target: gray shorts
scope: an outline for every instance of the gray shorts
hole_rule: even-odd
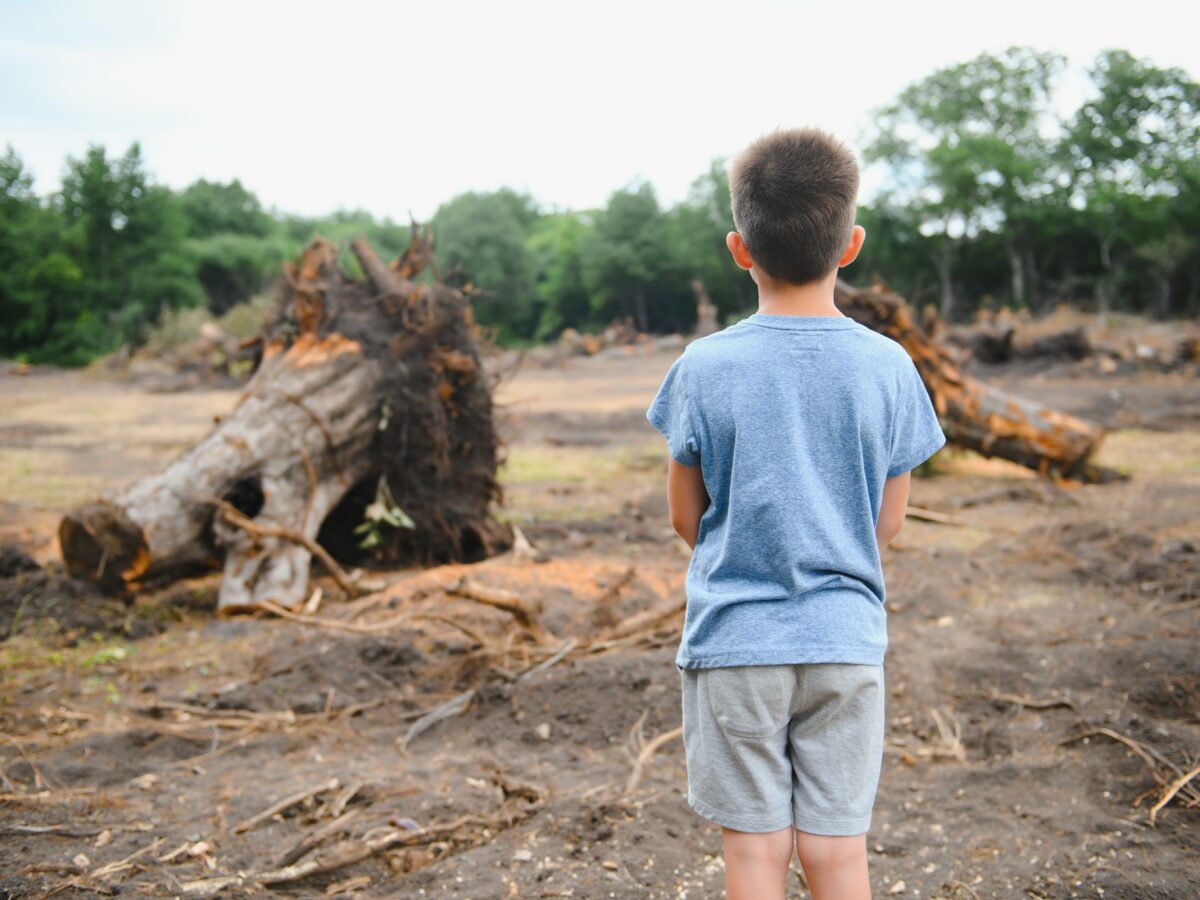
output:
[[[746,832],[776,831],[792,826],[804,832],[825,835],[856,835],[868,831],[881,768],[884,731],[884,678],[882,665],[814,664],[737,666],[679,670],[682,687],[684,741],[688,776],[688,803],[697,813],[730,829]]]

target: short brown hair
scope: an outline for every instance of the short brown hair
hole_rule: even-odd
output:
[[[858,164],[851,150],[833,136],[814,127],[775,131],[754,141],[733,162],[730,178],[732,209],[735,225],[757,266],[772,278],[797,285],[824,279],[836,266],[851,238],[854,225],[859,177]]]

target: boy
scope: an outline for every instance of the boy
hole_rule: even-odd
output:
[[[730,183],[735,231],[727,236],[728,251],[759,287],[759,311],[736,325],[691,343],[671,368],[646,416],[669,442],[668,496],[673,528],[694,550],[688,573],[685,624],[676,662],[681,678],[689,805],[722,826],[728,900],[783,899],[793,840],[815,900],[858,900],[870,897],[866,841],[881,766],[884,728],[883,660],[887,644],[881,550],[900,530],[908,500],[910,471],[941,448],[946,440],[915,365],[902,346],[843,315],[833,303],[836,272],[856,259],[866,231],[854,223],[859,172],[853,153],[823,131],[800,129],[774,132],[752,143],[732,164]]]

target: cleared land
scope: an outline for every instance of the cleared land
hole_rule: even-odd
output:
[[[317,616],[350,629],[265,618],[215,618],[216,577],[174,586],[125,610],[33,572],[0,581],[0,633],[17,632],[0,646],[0,896],[128,894],[173,897],[200,879],[276,869],[301,838],[348,814],[303,862],[417,825],[414,838],[332,871],[275,885],[281,897],[715,897],[722,890],[719,829],[686,807],[675,654],[679,617],[627,644],[566,659],[517,683],[491,672],[479,646],[502,642],[512,623],[507,614],[444,593],[459,576],[542,603],[545,627],[564,640],[681,599],[687,552],[669,531],[663,494],[665,449],[642,415],[672,356],[636,353],[523,371],[504,387],[507,511],[546,558],[542,563],[503,557],[478,565],[383,574],[390,586],[352,607],[327,599]],[[1200,556],[1200,390],[1185,375],[1059,376],[989,372],[1006,388],[1112,427],[1097,461],[1131,473],[1126,483],[1054,487],[1015,466],[948,449],[914,485],[913,504],[956,516],[955,526],[911,520],[885,558],[889,594],[889,737],[870,843],[877,896],[1182,898],[1200,895],[1200,845],[1194,780],[1148,821],[1149,810],[1200,758]],[[127,385],[54,372],[0,379],[0,538],[52,562],[57,517],[72,504],[152,471],[200,437],[235,401],[234,391],[149,394]],[[466,710],[413,737],[403,752],[396,742],[422,714],[480,682]],[[339,784],[238,831],[257,815],[336,776]],[[376,631],[370,626],[416,611],[445,615]],[[219,897],[251,896],[251,890],[230,885]],[[797,874],[789,895],[807,896]]]

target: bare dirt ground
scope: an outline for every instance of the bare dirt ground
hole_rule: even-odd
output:
[[[213,615],[217,576],[175,586],[125,607],[62,577],[53,540],[58,516],[71,504],[153,471],[203,434],[236,399],[233,391],[151,394],[120,384],[55,372],[0,379],[0,543],[16,544],[47,569],[0,555],[0,728],[0,896],[197,896],[200,882],[220,896],[706,898],[723,896],[720,829],[688,809],[675,666],[686,550],[670,531],[662,489],[666,452],[642,414],[672,357],[662,353],[574,360],[566,368],[523,371],[502,389],[509,446],[506,511],[543,555],[541,561],[498,558],[478,565],[388,573],[386,590],[346,604],[326,577],[319,623]],[[1051,485],[1014,466],[947,449],[914,484],[913,504],[956,516],[954,526],[910,519],[887,555],[889,735],[869,845],[876,896],[963,898],[1187,898],[1200,896],[1198,781],[1150,811],[1200,760],[1200,387],[1188,376],[1013,377],[1005,386],[1112,426],[1098,461],[1130,473],[1129,481],[1097,486]],[[505,613],[447,595],[445,588],[461,575],[541,602],[553,641],[586,637],[639,612],[675,602],[680,612],[632,640],[572,654],[517,681],[483,653],[514,633]],[[239,876],[281,869],[299,841],[324,828],[324,843],[298,862],[331,858],[390,835],[393,844],[339,869],[257,887]],[[476,685],[466,709],[402,742],[414,720]],[[796,861],[788,896],[807,897]],[[254,821],[285,798],[313,795]]]

